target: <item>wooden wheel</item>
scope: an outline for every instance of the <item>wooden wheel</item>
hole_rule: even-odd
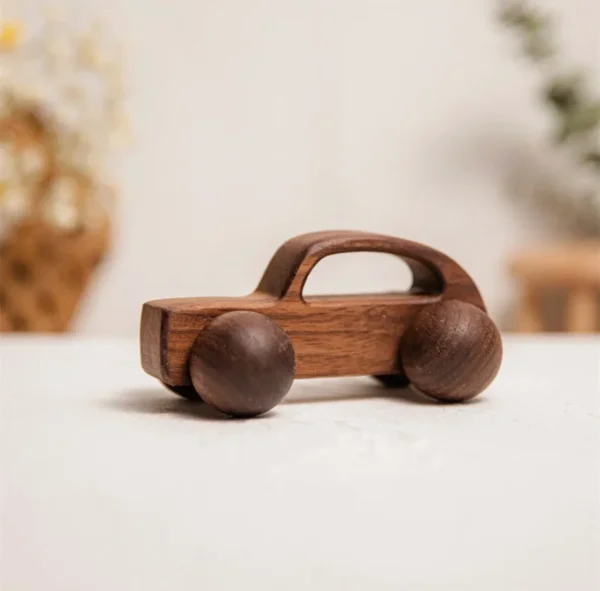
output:
[[[226,414],[238,417],[251,417],[265,413],[278,404],[288,392],[294,379],[295,367],[294,349],[288,336],[275,321],[264,315],[249,311],[234,311],[223,314],[215,319],[198,336],[193,346],[190,361],[190,373],[195,389],[207,403]]]
[[[501,336],[496,326],[486,313],[472,304],[457,300],[449,300],[425,307],[416,316],[402,337],[401,348],[402,364],[413,386],[425,394],[440,401],[455,402],[468,400],[478,395],[491,383],[499,369],[502,357]]]

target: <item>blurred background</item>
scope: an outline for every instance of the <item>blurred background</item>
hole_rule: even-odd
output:
[[[243,295],[254,288],[275,248],[296,234],[321,229],[360,229],[395,235],[429,244],[456,259],[475,278],[494,318],[504,330],[590,332],[598,330],[598,290],[600,286],[600,153],[598,149],[600,110],[600,3],[596,0],[539,0],[524,3],[477,0],[169,0],[65,0],[2,0],[0,16],[0,90],[3,94],[0,118],[1,229],[0,320],[4,331],[68,331],[108,335],[137,335],[141,303],[154,298],[205,295]],[[328,258],[314,272],[309,288],[313,292],[379,291],[407,287],[408,273],[398,262],[383,255],[358,254]]]

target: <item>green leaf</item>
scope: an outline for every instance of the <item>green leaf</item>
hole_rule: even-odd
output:
[[[540,36],[534,36],[524,42],[524,52],[527,57],[536,62],[546,61],[553,57],[555,53],[554,47],[550,41]]]
[[[572,134],[578,134],[590,132],[600,125],[600,101],[598,101],[573,111],[568,118],[569,123],[568,124]]]
[[[585,155],[585,160],[589,163],[600,169],[600,148],[599,150],[595,150],[590,152]]]
[[[582,88],[581,78],[573,76],[556,78],[548,84],[544,91],[544,97],[556,110],[563,113],[572,111],[578,107],[583,102],[582,95],[583,95]]]

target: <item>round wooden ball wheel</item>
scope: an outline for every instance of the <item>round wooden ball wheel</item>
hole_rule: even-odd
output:
[[[501,338],[498,329],[486,313],[474,305],[456,300],[449,300],[425,307],[417,315],[402,337],[400,351],[403,367],[412,385],[425,394],[441,401],[455,402],[468,400],[478,395],[492,382],[500,367],[502,356]]]
[[[295,371],[295,359],[293,347],[288,336],[275,321],[264,315],[249,311],[234,311],[217,316],[198,336],[192,348],[189,368],[194,389],[204,401],[225,414],[236,417],[251,417],[263,414],[278,404],[288,392],[293,382]]]

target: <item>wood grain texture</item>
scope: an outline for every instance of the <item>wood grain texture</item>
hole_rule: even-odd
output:
[[[293,382],[295,369],[294,350],[288,336],[275,322],[265,315],[249,311],[232,311],[219,316],[198,336],[192,348],[190,363],[190,373],[193,385],[204,401],[226,414],[237,417],[253,417],[267,412],[279,403],[288,392]]]
[[[255,292],[243,298],[189,298],[149,301],[143,306],[141,322],[141,358],[145,371],[169,385],[190,385],[189,358],[194,341],[215,317],[232,310],[249,310],[261,313],[276,321],[289,336],[296,354],[296,378],[362,375],[386,375],[399,373],[399,346],[402,335],[416,314],[427,305],[450,299],[465,301],[485,311],[484,304],[477,288],[467,273],[449,257],[424,245],[391,237],[355,231],[328,231],[302,235],[283,244],[272,258]],[[308,276],[317,263],[325,257],[339,253],[356,251],[382,252],[397,255],[407,262],[413,273],[413,286],[408,292],[391,294],[303,297],[302,290]]]
[[[413,386],[428,395],[439,400],[456,402],[471,399],[483,391],[491,382],[498,372],[502,357],[502,346],[500,333],[490,318],[478,308],[468,303],[456,300],[449,300],[428,307],[419,312],[402,338],[401,355],[406,374]]]

